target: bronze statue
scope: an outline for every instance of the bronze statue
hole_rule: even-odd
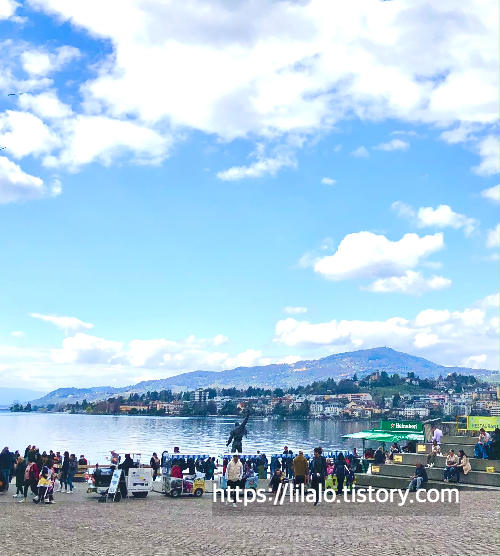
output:
[[[234,427],[231,432],[228,440],[226,446],[232,443],[231,452],[234,453],[238,452],[242,454],[242,438],[247,435],[246,425],[248,421],[250,413],[248,410],[247,414],[242,423],[240,425],[237,421]]]

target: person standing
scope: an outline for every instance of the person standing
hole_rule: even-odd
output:
[[[158,470],[160,466],[160,461],[158,457],[156,452],[154,452],[152,456],[150,461],[150,465],[153,471],[153,479],[151,480],[155,481],[158,475]],[[193,465],[194,467],[194,463],[193,461]],[[189,459],[188,462],[189,464]]]
[[[24,497],[19,502],[26,502],[28,490],[29,488],[35,496],[38,494],[37,485],[39,477],[39,473],[37,465],[34,460],[34,453],[30,453],[32,459],[29,459],[25,472],[24,479]]]
[[[337,479],[337,495],[342,495],[343,491],[344,482],[346,477],[349,473],[349,469],[347,468],[344,456],[342,452],[337,456],[333,472]]]
[[[324,490],[324,486],[325,478],[327,474],[326,459],[322,455],[322,447],[318,447],[314,449],[314,458],[312,463],[311,476],[311,485],[316,493],[316,497],[314,505],[316,506],[320,501],[322,493]]]
[[[307,459],[303,456],[303,451],[299,451],[299,454],[293,460],[292,466],[293,472],[295,476],[295,487],[299,488],[301,485],[305,485],[305,479],[308,473],[308,464]]]
[[[7,489],[8,489],[10,481],[12,468],[14,463],[13,454],[10,452],[8,447],[5,447],[0,454],[0,468],[5,478],[7,485]]]
[[[73,482],[74,477],[75,475],[78,471],[78,465],[75,454],[71,454],[69,459],[67,479],[67,484],[70,488],[69,494],[73,494],[74,487]]]
[[[68,480],[69,460],[70,460],[68,451],[65,451],[63,457],[62,465],[61,470],[60,487],[60,491],[63,492],[63,485],[64,487],[64,492],[67,492],[68,486]]]
[[[16,493],[13,497],[23,497],[24,488],[25,482],[25,473],[27,465],[23,457],[19,457],[16,464],[15,468],[16,486]]]
[[[231,506],[236,507],[236,498],[232,501],[231,493],[235,490],[240,487],[240,482],[242,478],[243,474],[243,466],[241,462],[237,453],[234,453],[233,457],[230,461],[227,467],[226,477],[227,481],[227,495],[226,506],[229,502],[233,501]]]
[[[441,444],[441,439],[443,435],[443,433],[441,429],[440,429],[435,425],[433,425],[431,429],[432,434],[431,441],[432,442],[436,441],[437,444]]]

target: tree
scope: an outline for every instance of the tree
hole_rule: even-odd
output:
[[[206,411],[207,409],[208,414],[213,415],[217,415],[217,406],[215,402],[213,401],[209,401],[206,406]]]
[[[274,397],[282,397],[284,396],[284,392],[282,388],[276,388],[273,392]]]
[[[398,393],[397,393],[393,396],[392,405],[393,408],[397,408],[399,405],[401,398],[400,394]]]
[[[30,402],[28,402],[24,409],[25,412],[30,412],[32,411],[32,407]]]
[[[219,412],[220,415],[233,415],[237,414],[237,408],[235,403],[231,401],[227,401],[224,405]]]

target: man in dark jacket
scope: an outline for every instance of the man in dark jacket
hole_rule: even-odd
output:
[[[419,490],[422,486],[422,484],[427,482],[428,478],[426,470],[422,463],[418,462],[416,464],[415,473],[413,477],[412,477],[408,486],[408,490],[413,491]]]
[[[7,485],[7,489],[10,482],[11,472],[14,465],[14,454],[10,452],[8,447],[5,447],[0,454],[0,468],[5,478]]]
[[[322,447],[318,447],[314,449],[314,458],[312,462],[311,469],[311,486],[316,492],[316,500],[314,505],[316,506],[320,501],[321,494],[324,490],[324,486],[325,478],[327,474],[327,470],[326,459],[322,455]]]

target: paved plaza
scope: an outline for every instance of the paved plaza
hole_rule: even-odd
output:
[[[363,508],[364,516],[356,515],[355,508],[342,511],[332,505],[308,506],[304,512],[287,513],[287,506],[279,507],[268,505],[269,513],[263,509],[219,506],[215,511],[210,494],[198,499],[187,497],[174,500],[153,492],[146,499],[127,499],[117,503],[98,503],[95,494],[86,494],[84,484],[77,484],[75,495],[57,494],[56,505],[42,506],[31,503],[20,504],[12,496],[12,491],[0,498],[0,529],[3,534],[0,543],[2,556],[15,556],[24,554],[78,556],[96,555],[117,556],[203,556],[242,555],[253,556],[274,555],[301,556],[325,554],[344,555],[381,553],[396,556],[497,556],[499,552],[498,538],[499,512],[498,494],[493,492],[461,493],[460,515],[421,515],[421,507],[406,507],[403,515],[387,516]]]

